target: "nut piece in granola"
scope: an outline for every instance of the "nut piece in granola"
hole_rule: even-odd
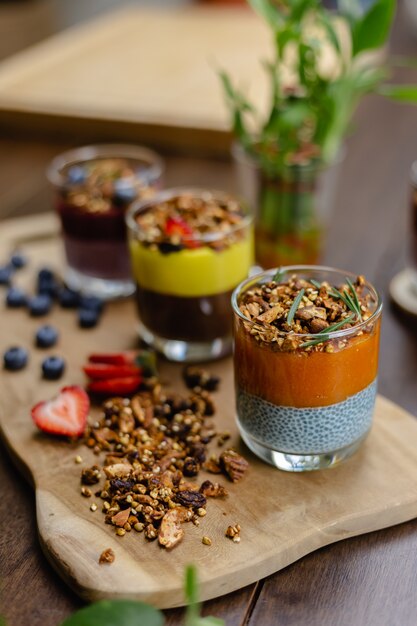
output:
[[[232,482],[237,482],[241,480],[249,467],[249,463],[242,456],[232,449],[228,449],[223,452],[220,456],[220,465],[226,474]]]
[[[240,543],[241,538],[240,536],[241,528],[239,524],[235,524],[234,526],[229,525],[225,533],[225,536],[229,538],[235,543]]]
[[[191,513],[183,507],[178,507],[167,512],[162,519],[158,535],[158,540],[160,545],[168,549],[171,549],[177,545],[182,539],[184,535],[184,531],[181,527],[181,523],[191,520]]]
[[[207,497],[214,497],[214,498],[227,496],[227,492],[225,488],[217,482],[213,484],[210,480],[205,480],[202,484],[200,488],[200,492],[204,494]]]
[[[99,563],[100,565],[105,564],[111,564],[113,563],[115,559],[115,554],[114,552],[110,547],[102,552],[99,558]]]

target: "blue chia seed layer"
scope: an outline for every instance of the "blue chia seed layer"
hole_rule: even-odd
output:
[[[333,452],[355,442],[365,435],[371,426],[377,387],[377,379],[360,392],[339,403],[323,407],[299,408],[275,405],[256,396],[247,393],[240,389],[237,390],[237,410],[239,426],[250,436],[263,445],[277,451],[295,454],[319,454]]]

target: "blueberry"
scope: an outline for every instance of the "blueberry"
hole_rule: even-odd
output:
[[[78,293],[69,289],[65,287],[59,291],[58,297],[61,307],[66,308],[77,308],[80,301],[80,297]]]
[[[41,294],[31,298],[29,301],[29,311],[32,316],[40,316],[45,315],[51,310],[52,302],[50,296],[45,294]]]
[[[65,361],[60,357],[53,356],[51,357],[47,357],[42,363],[42,372],[45,379],[51,380],[55,380],[59,379],[62,375],[65,369]]]
[[[36,333],[35,339],[37,347],[44,348],[48,348],[53,346],[56,344],[59,335],[57,330],[53,326],[47,325],[39,327]]]
[[[11,308],[17,308],[26,306],[27,302],[27,297],[24,291],[17,287],[10,287],[7,293],[6,300],[6,305]]]
[[[49,281],[54,280],[55,276],[52,270],[48,268],[43,268],[39,270],[38,275],[38,282],[41,281]]]
[[[4,267],[0,267],[0,285],[9,285],[11,281],[13,270],[11,266],[2,266]]]
[[[99,298],[95,296],[82,296],[79,303],[81,309],[94,311],[98,313],[102,312],[104,305],[104,301]]]
[[[79,326],[83,328],[91,328],[97,325],[99,319],[99,315],[98,311],[83,308],[78,310],[78,318]]]
[[[26,266],[28,261],[26,257],[21,253],[18,252],[14,252],[10,258],[10,262],[14,269],[20,269]]]
[[[39,283],[38,284],[37,293],[40,295],[46,295],[52,297],[50,298],[54,298],[58,295],[59,289],[59,285],[54,281],[43,281]]]
[[[77,185],[81,184],[85,181],[86,177],[86,173],[85,169],[81,166],[77,165],[73,165],[68,169],[67,174],[67,180],[70,184]]]
[[[113,202],[117,205],[122,205],[127,204],[132,202],[136,199],[137,195],[137,191],[133,184],[132,185],[132,180],[125,178],[121,178],[114,181],[114,185]]]
[[[22,369],[26,366],[28,359],[28,355],[27,351],[23,348],[19,347],[12,347],[5,352],[3,357],[4,361],[4,367],[9,370],[16,371]]]

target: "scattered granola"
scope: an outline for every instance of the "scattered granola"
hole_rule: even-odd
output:
[[[188,388],[208,391],[213,392],[217,390],[220,382],[220,378],[211,374],[206,370],[202,368],[194,366],[186,366],[183,372],[184,381]]]
[[[148,209],[143,210],[136,215],[136,221],[141,230],[143,244],[166,253],[176,252],[182,249],[199,247],[202,243],[217,250],[226,248],[243,236],[240,227],[246,217],[239,202],[226,194],[215,194],[208,192],[194,193],[185,193],[172,196]]]
[[[203,536],[202,538],[202,542],[204,545],[211,546],[212,544],[212,540],[207,536]]]
[[[102,482],[95,494],[103,503],[102,509],[106,523],[114,527],[117,536],[121,537],[132,530],[142,534],[150,541],[158,539],[159,545],[167,549],[175,547],[184,536],[183,524],[190,521],[197,526],[206,515],[207,498],[227,497],[226,489],[220,484],[205,480],[200,484],[194,481],[206,464],[207,446],[216,436],[216,429],[211,418],[215,410],[212,399],[207,390],[193,391],[187,396],[166,392],[156,378],[147,380],[145,389],[131,398],[115,397],[104,402],[102,416],[87,428],[84,441],[87,446],[105,455],[102,470],[97,464],[82,470],[81,481],[84,486]],[[235,482],[243,476],[248,466],[244,458],[232,449],[223,452],[220,457],[212,459],[219,471]]]
[[[236,543],[240,543],[241,538],[240,536],[241,528],[239,524],[235,524],[234,526],[228,526],[228,527],[225,533],[225,536],[229,538],[234,542]]]
[[[113,563],[115,559],[115,554],[114,552],[110,547],[102,552],[99,558],[99,564],[111,564]]]
[[[365,278],[359,275],[353,284],[347,277],[345,283],[336,287],[325,281],[321,282],[311,279],[305,279],[295,274],[289,277],[278,273],[271,281],[251,287],[240,296],[239,306],[241,313],[253,323],[244,327],[256,341],[276,345],[277,350],[290,351],[302,348],[306,351],[333,351],[334,345],[326,343],[327,333],[351,328],[369,319],[375,307],[371,293],[365,289]],[[366,325],[358,330],[358,334],[369,330]],[[338,341],[338,349],[345,347]],[[308,335],[320,335],[315,338]]]

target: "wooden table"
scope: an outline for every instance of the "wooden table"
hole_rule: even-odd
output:
[[[417,109],[401,107],[372,96],[362,105],[356,118],[356,131],[348,141],[348,151],[339,192],[339,199],[332,218],[325,260],[333,265],[365,273],[386,296],[381,347],[380,392],[417,415],[416,381],[417,377],[417,323],[398,317],[390,307],[387,294],[389,279],[403,266],[407,242],[408,199],[408,168],[417,155]],[[414,626],[417,618],[417,520],[396,527],[336,544],[312,554],[277,574],[230,595],[206,604],[203,612],[225,618],[227,626],[295,626],[307,624],[311,626]],[[81,606],[81,601],[60,581],[44,558],[37,542],[33,493],[14,467],[4,449],[0,447],[0,612],[8,618],[8,626],[56,626],[75,609]],[[25,137],[8,137],[0,140],[0,218],[41,211],[50,207],[43,170],[49,158],[66,146],[47,140],[38,140]],[[232,169],[228,163],[173,157],[168,157],[167,185],[189,183],[236,190]],[[417,46],[406,30],[404,16],[400,13],[393,39],[393,51],[415,56]],[[169,611],[166,624],[173,626],[181,624],[182,611]],[[57,0],[39,3],[57,7],[63,3]],[[413,80],[412,74],[404,71],[403,79]],[[95,4],[92,0],[84,5],[91,7]]]

